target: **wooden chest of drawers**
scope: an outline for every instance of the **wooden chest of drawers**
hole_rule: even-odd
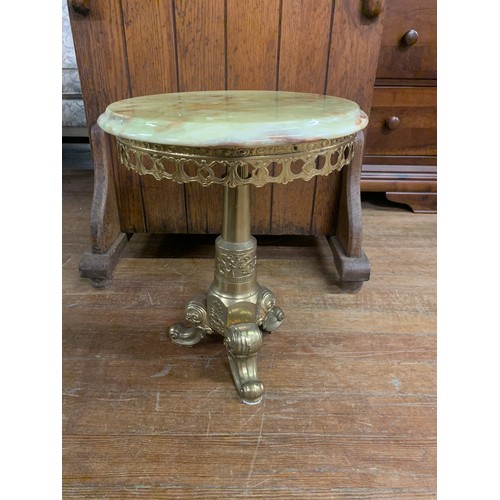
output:
[[[361,185],[362,191],[383,191],[389,199],[407,204],[416,212],[435,212],[437,204],[437,161],[436,102],[437,90],[436,51],[436,0],[418,0],[410,3],[405,0],[389,0],[386,6],[384,26],[367,137]]]

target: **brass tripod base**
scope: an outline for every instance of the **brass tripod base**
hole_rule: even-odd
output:
[[[284,317],[283,311],[275,305],[275,297],[270,290],[259,285],[257,281],[256,258],[257,241],[250,233],[250,202],[249,185],[234,188],[224,187],[224,213],[222,234],[215,241],[215,265],[214,280],[206,296],[194,297],[185,307],[185,318],[190,326],[177,323],[170,327],[169,334],[174,343],[186,346],[192,346],[209,334],[216,332],[223,336],[234,381],[242,401],[247,404],[256,404],[261,401],[264,388],[257,375],[257,354],[262,346],[262,331],[270,332],[278,328]],[[242,166],[239,174],[242,179],[248,176],[247,166]]]
[[[246,404],[256,404],[261,401],[264,388],[258,377],[257,370],[257,354],[263,343],[262,331],[270,332],[278,328],[284,318],[283,311],[275,305],[275,298],[271,291],[257,284],[257,292],[245,298],[233,298],[220,295],[212,285],[207,296],[198,296],[189,301],[185,309],[185,318],[190,325],[186,326],[182,323],[176,323],[169,328],[169,335],[174,343],[184,346],[192,346],[204,339],[209,334],[218,333],[225,337],[224,344],[228,352],[228,357],[233,378],[242,402]]]

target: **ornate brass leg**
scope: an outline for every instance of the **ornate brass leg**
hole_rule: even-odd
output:
[[[234,381],[243,402],[247,404],[256,404],[261,401],[264,388],[262,383],[258,380],[257,371],[257,353],[262,346],[263,341],[261,332],[255,323],[241,323],[230,327],[224,343],[228,351],[230,365]]]
[[[258,318],[257,311],[262,309],[261,315],[263,319],[267,313],[259,304],[262,296],[261,289],[256,280],[256,239],[246,234],[246,241],[238,242],[225,240],[225,233],[216,240],[215,278],[207,297],[210,326],[226,338],[224,343],[228,351],[228,357],[234,381],[243,403],[256,404],[262,399],[263,385],[257,378],[257,353],[262,345],[262,334],[257,324]]]

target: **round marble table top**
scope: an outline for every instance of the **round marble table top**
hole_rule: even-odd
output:
[[[274,91],[203,91],[152,95],[127,99],[110,104],[98,120],[98,124],[104,131],[121,138],[159,144],[205,147],[234,146],[254,147],[298,143],[343,137],[365,128],[368,123],[368,117],[355,102],[336,97],[314,94]]]

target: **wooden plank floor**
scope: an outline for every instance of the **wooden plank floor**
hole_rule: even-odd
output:
[[[363,202],[364,248],[372,266],[372,278],[358,294],[341,294],[335,283],[337,277],[330,251],[323,239],[259,238],[259,282],[272,288],[286,315],[283,325],[272,335],[267,335],[259,355],[259,375],[266,388],[263,402],[255,407],[239,404],[220,336],[188,349],[171,344],[167,335],[167,325],[182,319],[184,305],[193,293],[203,291],[213,279],[213,238],[134,235],[117,267],[111,288],[96,291],[78,275],[78,262],[88,243],[88,226],[92,189],[92,171],[63,170],[63,498],[200,498],[300,498],[399,499],[436,498],[436,218],[432,215],[417,215],[397,206],[370,200]]]

